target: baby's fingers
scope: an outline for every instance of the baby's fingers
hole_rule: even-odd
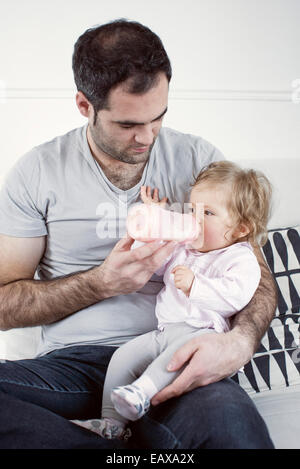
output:
[[[146,190],[146,186],[141,186],[141,198],[144,203],[146,203],[148,200]]]
[[[159,192],[158,188],[155,188],[153,194],[153,199],[155,203],[158,203],[159,201]]]
[[[177,265],[172,269],[171,273],[175,273],[173,274],[185,271],[187,268],[186,266],[182,265]]]
[[[167,197],[163,197],[160,202],[162,206],[163,205],[166,205],[168,201],[168,198]]]

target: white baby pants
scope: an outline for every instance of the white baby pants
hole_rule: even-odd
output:
[[[150,332],[137,337],[118,348],[111,358],[107,372],[104,386],[102,404],[102,418],[106,417],[118,419],[125,422],[126,420],[117,413],[109,397],[113,387],[131,384],[143,374],[146,374],[152,381],[158,390],[162,389],[173,381],[182,371],[185,366],[179,370],[174,372],[170,372],[166,369],[175,351],[187,342],[195,337],[205,333],[216,332],[212,329],[193,327],[185,323],[169,323],[162,328]]]

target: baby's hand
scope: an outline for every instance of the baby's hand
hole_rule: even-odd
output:
[[[141,197],[142,201],[146,204],[155,204],[160,205],[163,209],[167,203],[167,197],[165,197],[160,200],[159,199],[159,192],[158,188],[154,188],[153,195],[152,197],[152,190],[150,186],[141,186]]]
[[[186,294],[184,295],[189,296],[191,288],[193,283],[194,277],[194,273],[187,267],[183,265],[177,265],[172,269],[171,273],[175,274],[174,275],[174,281],[176,288],[177,288],[181,290]]]

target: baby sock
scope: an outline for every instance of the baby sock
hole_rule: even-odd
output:
[[[113,389],[111,393],[111,399],[114,406],[118,413],[127,419],[133,421],[137,420],[140,418],[149,410],[151,398],[158,392],[158,390],[153,382],[147,375],[141,377],[132,384],[124,386],[120,386]]]
[[[122,439],[126,440],[131,436],[131,432],[129,428],[125,429],[125,425],[124,423],[112,418],[105,418],[101,419],[79,420],[71,420],[71,422],[98,434],[100,436],[107,439]]]
[[[141,389],[147,396],[150,399],[159,391],[150,377],[144,374],[143,373],[133,384]]]

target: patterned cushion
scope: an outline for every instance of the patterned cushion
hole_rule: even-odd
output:
[[[300,240],[299,227],[296,227],[269,231],[267,244],[261,249],[278,285],[278,307],[276,311],[276,315],[262,340],[259,348],[253,358],[244,368],[244,373],[239,373],[233,377],[248,393],[252,394],[272,389],[300,384],[300,351],[299,342],[300,320]]]

